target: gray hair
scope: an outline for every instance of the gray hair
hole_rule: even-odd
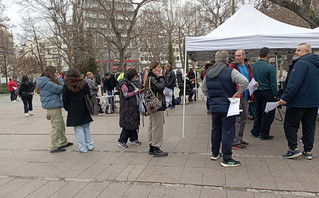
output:
[[[302,43],[297,46],[304,46],[304,48],[308,53],[312,53],[312,49],[310,45],[311,44],[306,43]]]
[[[229,55],[227,51],[225,50],[221,50],[217,51],[215,55],[215,60],[216,58],[217,62],[222,62],[227,63],[229,59]]]

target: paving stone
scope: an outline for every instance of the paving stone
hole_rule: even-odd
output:
[[[67,185],[68,182],[62,181],[50,181],[38,189],[28,196],[26,197],[29,198],[40,198],[49,197],[58,191],[66,185]]]
[[[152,186],[150,185],[141,184],[139,185],[131,185],[130,187],[125,193],[122,197],[125,198],[147,198],[150,193]]]
[[[107,187],[110,183],[108,182],[104,183],[90,183],[86,186],[73,197],[74,198],[95,198],[99,196]]]
[[[111,183],[98,197],[99,198],[116,198],[123,197],[123,196],[127,191],[130,187],[131,186],[126,183]]]
[[[11,192],[10,194],[6,195],[6,197],[13,198],[23,198],[29,195],[35,191],[40,188],[48,182],[48,181],[39,180],[33,181],[35,180],[28,180],[30,181],[26,181],[26,183],[21,186],[17,189]]]
[[[4,197],[9,194],[13,192],[18,189],[22,186],[28,182],[22,179],[15,179],[13,180],[12,180],[0,186],[0,197]]]
[[[202,179],[204,172],[204,168],[191,168],[185,167],[183,170],[182,174],[180,178],[180,182],[182,183],[189,184],[202,184]]]
[[[82,182],[77,182],[71,181],[61,188],[55,193],[51,196],[49,197],[56,198],[62,198],[60,197],[67,198],[71,198],[73,197],[79,192],[86,186],[88,185],[88,183]]]
[[[200,198],[210,198],[214,197],[219,198],[226,198],[226,190],[222,190],[208,189],[201,189],[200,196]]]

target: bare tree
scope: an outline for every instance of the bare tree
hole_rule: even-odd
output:
[[[22,53],[21,55],[17,57],[16,62],[14,66],[14,68],[16,71],[17,77],[23,77],[21,76],[26,75],[31,79],[32,79],[38,74],[42,72],[41,68],[39,65],[39,61],[34,57],[25,57]]]
[[[3,73],[6,79],[6,83],[7,83],[7,79],[9,74],[9,72],[13,73],[12,69],[13,61],[14,63],[15,52],[12,34],[8,32],[7,27],[3,25],[1,25],[0,28],[0,64],[1,70]]]
[[[41,17],[42,21],[46,26],[49,31],[49,36],[55,44],[63,53],[59,55],[63,57],[63,59],[70,67],[74,67],[74,53],[73,38],[75,34],[79,34],[78,29],[79,31],[79,25],[83,25],[83,17],[81,17],[85,8],[88,4],[86,0],[24,0],[19,3],[27,9],[31,10],[33,14],[37,14],[37,17]],[[74,22],[73,18],[74,15],[78,16]]]
[[[22,53],[31,55],[39,62],[36,64],[34,64],[35,67],[38,66],[40,71],[43,72],[45,67],[45,63],[44,65],[45,60],[43,60],[43,53],[41,53],[41,47],[39,41],[41,37],[41,34],[38,26],[34,25],[37,23],[36,19],[31,17],[29,13],[28,12],[27,17],[23,18],[23,22],[22,26],[23,30],[23,33],[18,34],[18,35],[24,44],[23,43],[24,52]],[[28,46],[24,43],[27,41],[31,41],[33,43],[29,46]]]
[[[124,65],[125,59],[130,56],[129,48],[132,47],[132,41],[133,43],[139,34],[136,30],[136,22],[139,16],[139,12],[141,8],[151,0],[107,0],[109,1],[101,0],[95,0],[95,6],[90,8],[90,11],[101,14],[105,19],[105,25],[107,28],[100,29],[103,31],[99,31],[99,34],[102,35],[107,44],[111,45],[111,48],[115,49],[116,53],[118,57],[120,66]]]
[[[311,28],[315,28],[319,26],[319,4],[318,0],[267,0],[273,3],[277,4],[288,9],[292,11],[298,15],[308,23]]]

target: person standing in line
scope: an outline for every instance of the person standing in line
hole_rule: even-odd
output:
[[[211,136],[212,152],[211,159],[216,160],[223,156],[223,160],[220,164],[224,167],[232,167],[239,166],[240,162],[233,159],[232,156],[232,147],[234,139],[235,131],[236,115],[232,116],[227,116],[228,109],[230,104],[229,98],[240,98],[241,94],[247,89],[248,83],[247,78],[238,71],[228,66],[227,62],[229,58],[228,52],[223,50],[216,52],[215,57],[216,63],[207,71],[201,88],[204,95],[208,96],[209,105],[209,109],[212,115],[212,129]],[[220,146],[222,142],[222,155],[220,152]],[[238,89],[236,91],[236,85],[238,85]]]
[[[245,150],[249,144],[249,143],[243,140],[244,131],[247,120],[249,107],[249,100],[251,97],[247,88],[240,97],[240,107],[243,111],[237,116],[235,135],[232,149],[237,150]],[[238,49],[235,53],[235,62],[230,63],[229,66],[230,67],[235,69],[245,76],[249,82],[252,80],[253,76],[253,72],[252,68],[248,63],[244,61],[246,57],[245,50],[241,49]]]
[[[111,75],[110,73],[106,72],[105,75],[102,80],[103,82],[103,95],[107,95],[108,97],[108,104],[113,110],[114,94],[114,88],[116,87],[114,79]],[[106,109],[105,108],[105,113],[108,113],[108,105]]]
[[[149,114],[148,140],[149,144],[149,154],[154,156],[155,157],[163,157],[168,156],[168,152],[164,152],[160,149],[162,145],[163,139],[163,126],[165,122],[164,117],[164,112],[166,108],[166,105],[164,93],[163,93],[165,89],[165,82],[162,71],[161,65],[157,62],[152,62],[149,67],[150,71],[147,76],[146,74],[145,77],[145,89],[151,89],[155,95],[162,103],[162,107],[159,108],[156,112],[152,113]]]
[[[254,98],[256,101],[256,115],[254,119],[254,125],[251,131],[251,136],[255,138],[259,137],[262,140],[269,140],[274,138],[274,136],[269,135],[271,125],[274,119],[275,113],[275,109],[267,113],[265,112],[266,102],[275,102],[277,94],[277,84],[276,71],[274,66],[268,63],[270,56],[270,51],[266,46],[260,50],[260,59],[252,65],[254,79],[258,84],[258,89],[254,93]]]
[[[176,85],[176,77],[174,71],[172,70],[172,66],[169,64],[165,64],[165,78],[164,76],[165,82],[165,88],[169,90],[168,91],[166,94],[170,94],[171,91],[171,100],[167,102],[169,103],[168,108],[172,108],[171,109],[175,108],[175,101],[174,92],[174,88]]]
[[[44,71],[41,76],[37,78],[36,85],[40,91],[39,93],[42,106],[42,108],[47,109],[47,115],[51,121],[51,144],[50,153],[54,153],[63,152],[67,150],[65,148],[73,145],[74,144],[68,141],[65,135],[65,124],[63,118],[61,109],[63,106],[61,96],[63,89],[64,82],[60,76],[55,74],[56,72],[56,68],[52,66],[48,66]]]
[[[24,112],[26,117],[30,116],[29,115],[33,116],[33,108],[32,103],[34,92],[35,86],[33,82],[30,82],[28,76],[24,75],[21,82],[18,95],[20,96],[23,102],[24,106]]]
[[[130,139],[130,143],[135,145],[139,145],[143,144],[138,140],[138,132],[140,123],[139,106],[139,90],[138,86],[134,83],[137,77],[137,71],[134,69],[130,69],[126,71],[124,78],[120,82],[120,113],[119,124],[122,129],[118,143],[119,147],[124,148],[128,148],[127,143],[128,139]]]
[[[15,91],[18,87],[17,83],[16,82],[14,77],[13,79],[9,78],[8,87],[8,88],[10,92],[10,96],[11,102],[17,102],[16,100],[17,98],[17,94],[16,96]]]
[[[90,124],[93,120],[87,108],[84,97],[86,93],[90,93],[90,90],[87,84],[82,80],[80,72],[75,68],[70,68],[66,74],[66,78],[65,83],[63,89],[63,93],[62,98],[64,109],[68,112],[67,117],[66,125],[69,127],[73,127],[78,144],[78,151],[81,153],[85,153],[94,149],[94,145],[90,130]]]
[[[319,59],[318,55],[312,54],[312,50],[310,45],[306,43],[302,43],[297,48],[295,54],[297,59],[293,61],[288,74],[286,87],[279,103],[279,105],[287,105],[284,122],[284,129],[286,138],[288,142],[288,152],[282,156],[289,159],[295,158],[301,155],[310,160],[312,159],[312,151],[314,142],[316,126],[316,120],[319,104]],[[299,129],[300,121],[302,124],[302,142],[304,145],[304,149],[302,152],[297,149],[298,143],[297,134]]]
[[[87,72],[87,77],[86,82],[88,85],[90,89],[90,94],[91,94],[94,107],[94,115],[98,115],[99,113],[99,106],[98,108],[99,102],[97,96],[98,98],[98,91],[99,89],[97,85],[94,81],[94,74],[91,72]]]

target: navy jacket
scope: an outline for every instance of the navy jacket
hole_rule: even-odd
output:
[[[304,108],[313,108],[319,106],[319,59],[318,55],[312,54],[307,54],[293,61],[291,72],[289,73],[289,77],[287,80],[287,86],[283,94],[282,99],[287,102],[287,107]]]

